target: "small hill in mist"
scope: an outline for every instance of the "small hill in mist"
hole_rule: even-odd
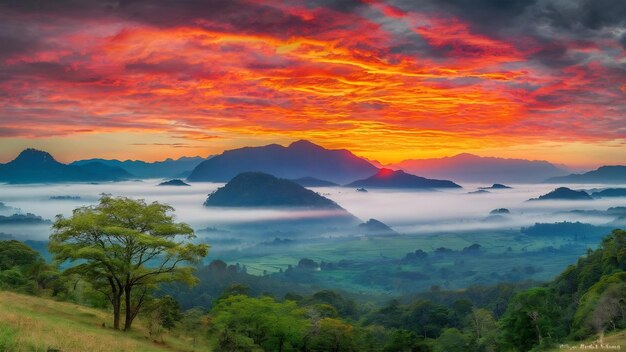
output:
[[[594,183],[617,184],[626,184],[626,166],[618,165],[613,166],[603,166],[595,170],[580,174],[572,174],[560,177],[553,177],[546,180],[547,183]]]
[[[390,227],[384,223],[378,220],[372,218],[364,223],[358,225],[358,230],[368,235],[396,235],[399,234]]]
[[[383,188],[406,189],[420,189],[443,188],[461,188],[461,186],[451,181],[430,179],[410,174],[400,170],[395,171],[387,168],[383,168],[370,177],[349,183],[346,187],[365,188]]]
[[[503,184],[496,183],[489,187],[479,187],[479,189],[486,190],[492,190],[507,189],[511,189],[512,187],[504,185],[505,184]]]
[[[406,160],[396,164],[386,166],[391,168],[399,169],[425,177],[432,178],[453,180],[459,182],[504,183],[535,183],[542,182],[548,178],[567,174],[567,171],[546,161],[536,161],[521,159],[511,159],[492,157],[483,157],[467,153],[463,153],[450,157],[424,159]]]
[[[267,174],[259,172],[246,172],[236,176],[223,187],[210,194],[204,204],[206,206],[231,207],[288,207],[318,209],[339,210],[344,210],[340,206],[331,200],[320,195],[294,182]]]
[[[605,189],[601,191],[597,191],[592,193],[592,197],[595,198],[603,198],[622,197],[626,197],[626,188],[608,188],[610,189]]]
[[[159,186],[190,186],[190,185],[179,179],[174,179],[163,182],[157,185]]]
[[[532,198],[528,200],[530,201],[553,200],[590,200],[592,199],[590,195],[584,191],[578,191],[565,187],[560,187],[546,194],[542,195],[537,198]]]
[[[80,165],[69,165],[58,162],[47,152],[29,148],[21,152],[15,159],[8,163],[4,164],[0,164],[0,182],[14,183],[17,184],[40,183],[79,182],[112,181],[118,181],[132,178],[132,175],[122,169],[115,167],[111,167],[98,162],[91,162]]]
[[[343,183],[369,176],[378,170],[375,166],[363,159],[356,156],[347,150],[330,150],[305,140],[301,140],[293,143],[286,147],[274,144],[258,147],[248,147],[225,151],[221,154],[199,164],[188,177],[189,181],[227,182],[237,175],[244,172],[261,172],[287,179],[297,179],[308,177],[339,183]]]

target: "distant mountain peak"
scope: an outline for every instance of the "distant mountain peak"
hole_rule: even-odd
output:
[[[33,148],[27,148],[20,153],[14,161],[15,162],[26,162],[30,163],[41,162],[56,162],[52,155],[47,152],[43,151]]]
[[[394,170],[387,168],[381,168],[374,176],[374,177],[379,178],[389,178],[395,176],[393,175],[405,174],[405,172],[401,170],[394,171]]]
[[[305,148],[309,149],[312,148],[319,149],[323,149],[323,147],[307,140],[299,140],[294,142],[293,142],[287,147],[290,148]]]

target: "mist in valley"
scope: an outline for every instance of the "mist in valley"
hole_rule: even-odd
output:
[[[579,221],[599,226],[609,223],[616,218],[602,214],[607,208],[626,205],[624,198],[608,198],[585,201],[526,201],[553,190],[555,185],[511,185],[512,189],[492,190],[488,193],[472,194],[468,193],[486,185],[465,184],[463,189],[440,191],[371,190],[359,193],[355,189],[342,187],[312,188],[316,192],[334,201],[362,221],[374,218],[390,226],[399,233],[409,235],[456,231],[474,231],[519,228],[541,222]],[[218,183],[193,183],[191,187],[158,187],[159,180],[93,184],[0,185],[0,200],[6,207],[0,210],[0,215],[9,215],[13,213],[31,213],[53,221],[57,214],[69,216],[76,207],[96,204],[100,195],[104,193],[166,203],[174,207],[177,219],[190,224],[196,230],[199,237],[217,240],[215,245],[243,235],[259,238],[247,238],[251,243],[270,240],[274,237],[298,237],[298,233],[307,233],[307,238],[316,237],[336,237],[359,234],[349,229],[333,226],[317,226],[334,213],[328,211],[258,208],[244,208],[228,209],[202,206],[208,195],[224,184]],[[0,232],[13,235],[25,240],[46,240],[50,232],[50,224],[21,225],[1,224]],[[511,212],[505,215],[490,215],[491,210],[504,207]],[[602,187],[598,185],[575,185],[575,189],[593,189]],[[306,220],[320,220],[315,225]]]

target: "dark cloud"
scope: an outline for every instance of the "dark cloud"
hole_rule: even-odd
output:
[[[54,62],[27,62],[8,66],[4,68],[0,65],[0,79],[17,75],[25,77],[34,77],[57,81],[77,83],[91,83],[99,81],[105,78],[100,75],[86,70],[73,67]]]
[[[364,1],[358,0],[314,0],[306,2],[311,7],[320,7],[329,8],[337,11],[344,12],[353,12],[363,8],[367,6]]]
[[[559,24],[566,24],[569,28],[574,27],[579,24],[586,28],[593,30],[598,30],[607,27],[622,25],[626,24],[626,2],[622,0],[584,0],[579,6],[575,6],[564,21],[562,17]]]
[[[487,29],[492,29],[495,27],[507,28],[505,26],[510,25],[512,21],[515,21],[525,13],[526,9],[536,4],[537,0],[441,0],[437,2],[442,9],[459,17],[467,20],[475,26]]]

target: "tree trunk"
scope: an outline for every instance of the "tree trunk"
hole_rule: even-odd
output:
[[[541,345],[543,338],[538,324],[535,320],[535,326],[538,339],[539,344]]]
[[[279,352],[282,352],[283,350],[284,341],[284,337],[281,336],[279,340]]]
[[[113,306],[114,324],[113,323],[114,329],[119,330],[120,328],[120,321],[121,301],[121,296],[118,295],[114,293],[112,302]]]
[[[132,310],[131,291],[131,287],[127,285],[124,289],[125,295],[125,318],[124,331],[128,331],[131,329],[133,318]]]
[[[121,301],[121,297],[123,293],[121,289],[119,289],[114,280],[111,276],[107,277],[111,288],[111,294],[109,298],[113,306],[114,323],[113,326],[115,330],[120,330],[120,323]]]

